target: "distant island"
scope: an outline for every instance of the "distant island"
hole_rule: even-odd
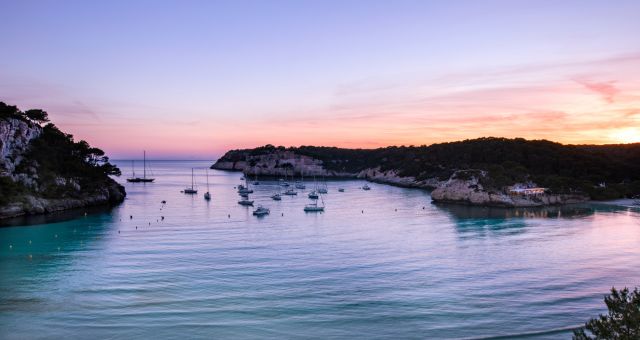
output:
[[[231,150],[213,164],[211,169],[241,171],[250,176],[285,176],[327,178],[360,178],[375,182],[432,190],[431,195],[434,202],[447,202],[477,205],[512,207],[526,207],[583,202],[590,200],[607,200],[640,195],[640,144],[590,145],[565,145],[545,140],[510,139],[490,137],[424,146],[396,146],[374,149],[353,149],[307,146],[285,148],[268,145],[253,149]]]
[[[113,175],[120,176],[120,170],[110,162],[102,150],[92,147],[85,141],[74,142],[73,136],[60,131],[55,125],[49,122],[48,114],[41,110],[20,111],[17,107],[0,102],[0,218],[5,218],[46,213],[90,206],[116,204],[123,201],[126,194],[124,188],[108,176]]]

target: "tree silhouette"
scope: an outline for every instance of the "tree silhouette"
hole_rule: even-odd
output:
[[[591,319],[586,323],[584,328],[574,331],[573,340],[601,339],[622,340],[635,340],[640,339],[640,292],[636,287],[632,293],[627,287],[618,291],[613,287],[609,296],[605,296],[604,300],[608,310],[608,314]]]

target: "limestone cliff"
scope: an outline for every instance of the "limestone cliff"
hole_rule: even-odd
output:
[[[482,180],[487,177],[487,172],[479,170],[465,170],[455,172],[450,179],[444,182],[440,183],[436,189],[432,191],[431,195],[433,202],[459,203],[473,205],[510,207],[530,207],[562,204],[583,202],[589,200],[588,196],[576,194],[556,194],[546,193],[531,195],[509,194],[505,188],[492,188],[484,184]]]
[[[116,204],[123,201],[126,194],[124,188],[108,176],[111,174],[118,174],[119,170],[110,164],[102,151],[91,147],[85,142],[74,142],[72,136],[64,134],[51,124],[44,127],[13,106],[0,103],[0,219],[25,215],[38,214],[97,205]],[[39,110],[43,114],[46,120],[46,113]]]

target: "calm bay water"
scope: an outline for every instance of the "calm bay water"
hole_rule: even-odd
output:
[[[240,183],[241,173],[210,171],[212,201],[204,201],[204,169],[209,162],[151,162],[156,184],[126,184],[127,201],[112,210],[92,213],[69,220],[26,226],[0,228],[0,339],[69,338],[369,338],[570,338],[570,329],[605,310],[602,298],[612,286],[640,286],[640,211],[601,205],[589,205],[541,210],[511,210],[432,205],[426,191],[373,184],[370,192],[359,189],[365,181],[329,181],[325,214],[308,214],[301,209],[309,201],[305,193],[276,202],[268,198],[276,189],[275,182],[262,181],[251,198],[271,208],[271,215],[259,219],[251,215],[252,209],[238,205],[234,186]],[[200,191],[196,197],[179,193],[190,182],[191,167],[195,167]],[[129,163],[118,164],[128,175]]]

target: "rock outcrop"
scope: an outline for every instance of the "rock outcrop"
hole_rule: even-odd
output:
[[[18,119],[5,119],[0,121],[0,176],[9,176],[14,177],[15,166],[20,163],[31,141],[41,135],[42,129],[39,125]]]
[[[29,152],[34,142],[43,136],[43,127],[27,119],[4,117],[0,117],[0,177],[1,183],[0,196],[0,219],[21,216],[47,213],[64,210],[91,206],[116,204],[123,201],[126,194],[124,188],[112,179],[105,175],[88,188],[81,186],[76,177],[55,176],[45,182],[48,190],[56,192],[55,188],[64,188],[64,195],[57,197],[49,192],[45,194],[44,190],[39,183],[43,181],[38,174],[39,163],[35,160],[28,158]]]
[[[508,207],[529,207],[575,203],[583,202],[589,200],[587,196],[575,194],[555,194],[547,193],[532,195],[509,194],[503,189],[488,188],[483,185],[481,179],[487,176],[486,171],[474,171],[477,175],[465,176],[460,176],[460,172],[456,172],[449,180],[439,184],[431,193],[432,200],[436,202],[457,203],[473,205]]]

